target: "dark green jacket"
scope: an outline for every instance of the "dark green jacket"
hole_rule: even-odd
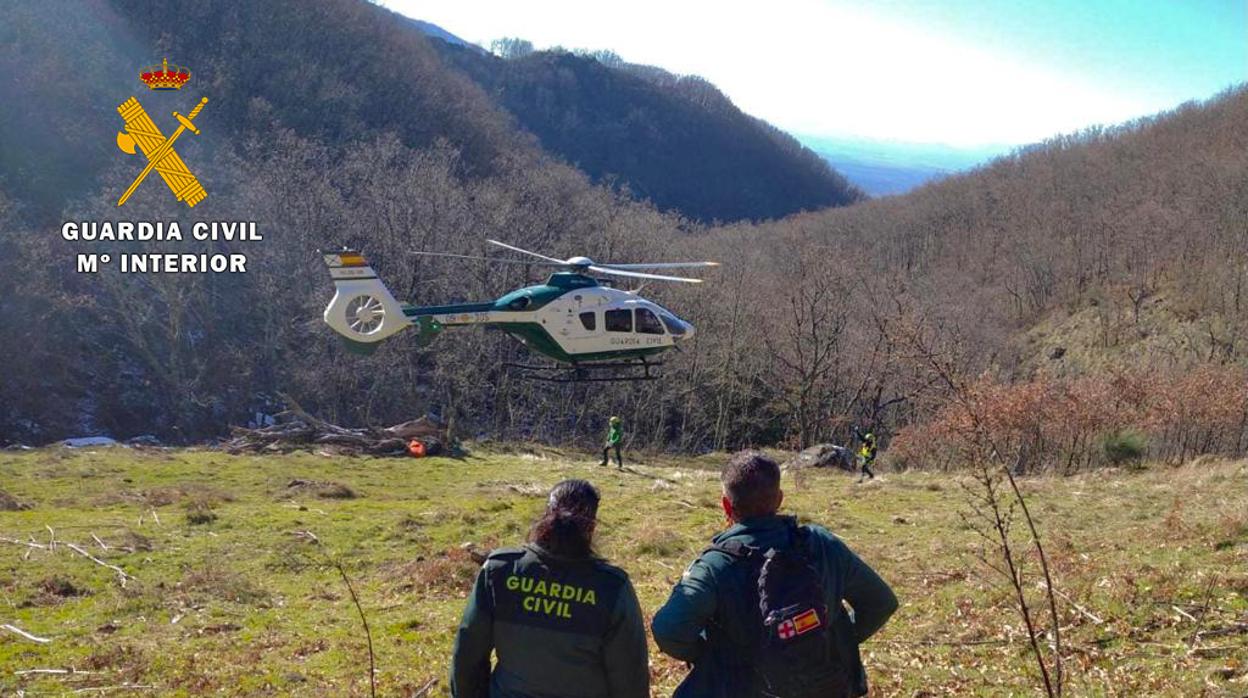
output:
[[[622,437],[622,426],[618,424],[610,425],[606,441],[606,446],[615,446],[621,443]]]
[[[665,654],[693,664],[693,669],[675,693],[676,698],[757,696],[750,648],[756,641],[757,626],[747,624],[760,613],[748,603],[749,568],[726,553],[709,549],[685,571],[665,605],[654,616],[652,628],[656,643]],[[819,526],[809,525],[808,554],[824,583],[829,610],[843,613],[842,599],[854,609],[853,633],[860,644],[881,628],[899,605],[890,587],[837,537]],[[791,517],[770,516],[744,520],[712,539],[717,544],[732,539],[762,549],[786,547],[792,534]]]
[[[499,549],[490,555],[478,575],[456,636],[451,675],[451,695],[457,698],[649,698],[649,674],[644,622],[636,595],[625,571],[596,558],[566,558],[552,555],[532,543],[520,548]],[[497,663],[491,675],[491,651],[497,653]]]

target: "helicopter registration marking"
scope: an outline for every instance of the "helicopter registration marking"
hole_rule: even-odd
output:
[[[662,345],[663,341],[662,337],[637,338],[638,337],[613,337],[609,339],[609,344],[615,346],[655,346]]]

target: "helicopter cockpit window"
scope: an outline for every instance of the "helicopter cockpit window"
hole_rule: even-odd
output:
[[[510,310],[517,311],[526,309],[531,304],[531,299],[527,296],[521,296],[509,302],[507,305]]]
[[[669,333],[674,336],[680,336],[685,334],[685,328],[682,322],[674,317],[663,312],[660,316],[663,323],[667,328]]]
[[[610,332],[632,332],[632,328],[633,324],[632,320],[633,316],[632,311],[627,309],[605,310],[605,329]]]
[[[579,318],[585,330],[590,331],[596,330],[596,313],[592,312],[584,312],[579,314]]]
[[[635,310],[636,316],[636,330],[639,333],[652,334],[664,334],[663,326],[653,312],[645,308],[639,308]]]

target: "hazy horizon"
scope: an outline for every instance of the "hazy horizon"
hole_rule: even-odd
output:
[[[1248,79],[1248,4],[1202,0],[1182,3],[1115,0],[1091,4],[1062,0],[1040,6],[1013,0],[996,2],[892,0],[862,6],[836,0],[798,0],[760,13],[752,3],[702,1],[669,3],[641,0],[625,9],[554,0],[519,5],[491,0],[452,3],[445,0],[383,0],[381,4],[406,16],[431,22],[466,40],[483,45],[503,36],[526,38],[539,49],[555,47],[615,50],[625,60],[707,78],[745,111],[803,138],[848,139],[1003,150],[1094,126],[1116,124],[1170,109],[1190,100],[1203,100]]]

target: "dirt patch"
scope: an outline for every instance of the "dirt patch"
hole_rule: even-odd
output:
[[[35,593],[21,605],[29,607],[38,607],[53,606],[74,598],[90,595],[88,590],[75,584],[71,579],[58,575],[42,578],[37,584]]]
[[[284,497],[301,496],[312,496],[329,499],[352,499],[361,496],[348,486],[342,483],[331,481],[322,481],[298,479],[293,479],[287,485]]]
[[[70,580],[64,577],[58,576],[44,578],[40,583],[40,589],[45,593],[54,595],[60,597],[72,597],[86,595],[87,591],[77,586]]]
[[[146,669],[147,663],[141,652],[133,646],[124,645],[103,646],[85,658],[79,668],[92,671],[110,670],[116,674],[113,678],[119,681],[136,681],[142,676]]]
[[[20,511],[32,508],[31,504],[19,500],[5,491],[0,490],[0,511]]]

